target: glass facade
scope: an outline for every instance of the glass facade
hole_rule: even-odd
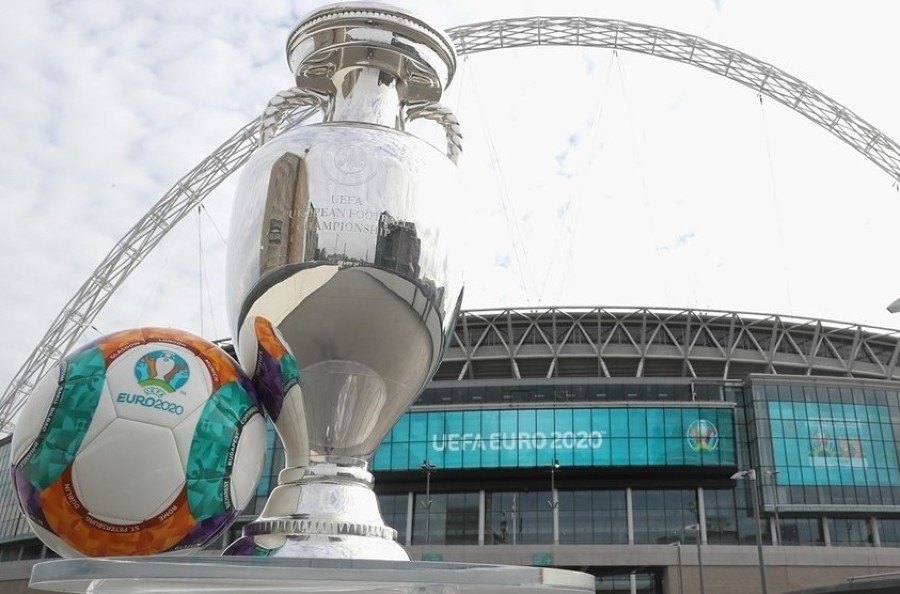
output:
[[[557,508],[559,527],[559,544],[628,544],[627,493],[625,489],[608,490],[560,491],[557,496],[558,502]]]
[[[704,386],[704,405],[665,400],[671,394],[686,395],[662,384],[642,387],[618,384],[614,389],[626,402],[592,402],[591,407],[577,404],[607,391],[605,386],[530,385],[447,388],[426,391],[419,403],[451,399],[454,406],[468,399],[469,411],[416,407],[400,421],[375,455],[373,469],[417,483],[424,460],[443,471],[472,471],[482,478],[488,470],[518,472],[519,491],[490,488],[469,492],[466,526],[477,527],[475,513],[483,514],[484,534],[463,531],[468,541],[489,544],[667,544],[671,542],[754,545],[756,541],[752,488],[760,490],[762,542],[790,546],[900,546],[900,469],[896,436],[900,434],[900,402],[897,390],[873,389],[847,382],[850,387],[771,376],[750,376],[739,391],[730,386]],[[714,425],[718,440],[714,456],[690,449],[692,435],[688,425],[696,420]],[[547,487],[549,468],[555,461],[570,472],[565,486],[557,489],[557,508]],[[721,486],[716,468],[729,473],[738,468],[757,470],[758,482],[744,480]],[[833,447],[818,462],[810,452],[817,433],[830,433]],[[434,494],[432,545],[444,543],[441,504]],[[423,544],[423,506],[416,504],[416,527],[407,544]],[[506,398],[516,403],[503,410],[486,406],[484,401]],[[556,404],[542,408],[533,404],[551,395]],[[593,467],[605,469],[599,474],[571,475]],[[406,496],[421,500],[418,484]],[[638,469],[656,467],[650,479]],[[431,488],[453,489],[436,479]],[[651,402],[627,402],[630,394]]]
[[[553,544],[553,526],[552,511],[546,503],[551,500],[549,491],[537,492],[524,492],[502,491],[485,494],[486,531],[485,544]]]
[[[900,433],[900,395],[896,389],[850,385],[827,385],[785,381],[778,383],[769,377],[753,379],[751,397],[755,437],[750,449],[758,458],[758,464],[767,487],[762,493],[768,508],[793,509],[834,511],[846,506],[847,510],[859,511],[860,504],[883,512],[896,511],[900,503],[900,450],[897,438]]]
[[[779,485],[849,486],[862,488],[900,485],[900,468],[888,407],[884,406],[818,402],[792,402],[768,401],[768,408],[774,461]]]
[[[634,520],[634,544],[667,544],[677,542],[696,542],[700,533],[697,498],[697,491],[688,489],[633,489],[632,494],[632,505]]]
[[[760,495],[763,543],[795,546],[900,547],[900,396],[888,382],[749,376],[739,390],[732,384],[693,386],[685,384],[648,383],[528,384],[429,388],[412,410],[402,417],[374,456],[375,487],[386,523],[398,530],[400,543],[416,545],[608,545],[694,543],[713,545],[755,545],[752,488]],[[46,555],[21,517],[7,473],[0,473],[0,560]],[[244,522],[259,514],[284,465],[283,450],[270,426],[267,455],[257,496],[245,512]],[[758,482],[728,480],[737,469],[757,469]],[[427,496],[421,463],[426,460],[435,467]],[[0,442],[0,456],[9,459],[9,441]]]
[[[756,534],[753,513],[730,489],[611,489],[601,490],[557,491],[557,531],[554,535],[553,523],[554,509],[547,504],[552,501],[549,491],[504,491],[431,494],[432,506],[429,514],[424,493],[380,495],[379,500],[386,522],[398,530],[400,542],[407,545],[520,545],[555,544],[606,545],[696,543],[699,537],[704,545],[756,545]],[[900,547],[900,518],[876,517],[823,517],[780,517],[778,527],[782,546],[883,547]],[[775,544],[774,523],[763,519],[763,544]],[[412,534],[406,534],[407,508],[411,499],[415,504]],[[484,496],[484,534],[478,533],[481,514],[479,499]],[[705,501],[705,512],[698,516],[697,507],[698,496]],[[631,531],[628,522],[629,502],[633,513]]]
[[[549,490],[518,490],[430,493],[430,512],[422,491],[378,495],[385,522],[399,530],[398,540],[405,545],[530,545],[551,544],[606,545],[696,543],[699,537],[704,545],[756,545],[756,533],[752,507],[745,489],[675,488],[641,489],[557,490],[557,508],[551,506],[552,498]],[[777,528],[782,546],[883,547],[900,547],[900,517],[858,516],[779,517]],[[776,543],[774,518],[763,518],[763,543],[768,545]],[[409,508],[413,508],[412,533],[406,533]],[[479,531],[483,513],[484,533]],[[558,528],[554,533],[554,513]],[[629,528],[629,508],[632,520]]]
[[[373,470],[405,471],[418,469],[424,460],[444,469],[526,468],[545,467],[555,462],[570,467],[714,466],[734,467],[736,463],[733,414],[731,407],[706,407],[686,406],[652,407],[627,407],[559,408],[527,408],[425,412],[415,411],[407,413],[400,419],[374,455]]]
[[[427,499],[425,494],[418,494],[414,496],[415,509],[413,521],[413,539],[419,543],[436,542],[451,545],[478,544],[479,514],[479,492],[469,493],[431,493]]]

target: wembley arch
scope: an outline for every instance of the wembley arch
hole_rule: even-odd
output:
[[[488,51],[538,46],[582,46],[634,52],[693,66],[727,78],[777,101],[810,120],[853,148],[890,176],[893,181],[900,183],[900,145],[854,112],[803,81],[773,65],[732,48],[692,35],[656,26],[618,20],[577,17],[530,17],[494,20],[451,28],[447,31],[460,56]],[[0,397],[0,433],[9,433],[11,421],[44,373],[71,348],[121,284],[168,232],[230,175],[239,169],[265,139],[274,113],[281,121],[281,130],[300,123],[313,113],[310,102],[272,101],[266,112],[241,128],[183,177],[122,237],[65,305]]]

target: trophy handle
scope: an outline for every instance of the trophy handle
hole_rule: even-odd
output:
[[[447,141],[447,156],[455,165],[462,151],[462,135],[458,119],[450,109],[436,102],[419,102],[410,104],[406,111],[406,117],[407,121],[423,118],[433,121],[441,125],[445,130]]]
[[[294,87],[277,93],[269,102],[261,117],[260,130],[260,146],[274,137],[285,117],[290,111],[302,107],[311,107],[326,111],[332,103],[329,94],[310,89]]]

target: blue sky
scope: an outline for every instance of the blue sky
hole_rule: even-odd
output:
[[[631,305],[757,311],[899,327],[884,307],[900,294],[900,279],[894,276],[900,197],[889,178],[858,154],[795,113],[732,82],[694,68],[627,53],[577,48],[534,48],[477,55],[463,60],[445,101],[460,115],[466,142],[462,173],[467,189],[459,210],[472,231],[455,253],[467,279],[467,308],[555,305]],[[11,4],[0,26],[0,121],[0,185],[4,212],[0,225],[0,382],[4,388],[64,305],[121,236],[187,171],[264,107],[271,95],[293,83],[282,52],[288,31],[316,2],[165,1],[153,3],[88,0],[80,3],[36,0]],[[725,44],[780,67],[836,99],[896,139],[900,138],[899,90],[891,75],[899,47],[893,28],[900,10],[885,2],[838,3],[805,1],[483,2],[399,2],[444,27],[499,18],[540,14],[616,18],[679,30]],[[173,326],[216,339],[230,334],[221,291],[234,178],[230,179],[153,252],[95,320],[86,338],[141,325]]]

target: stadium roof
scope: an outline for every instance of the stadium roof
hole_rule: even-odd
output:
[[[587,308],[505,309],[462,312],[444,360],[434,380],[553,378],[636,378],[663,377],[741,379],[750,374],[769,374],[900,380],[897,364],[900,353],[900,331],[801,317],[731,311],[649,308],[599,307]]]

